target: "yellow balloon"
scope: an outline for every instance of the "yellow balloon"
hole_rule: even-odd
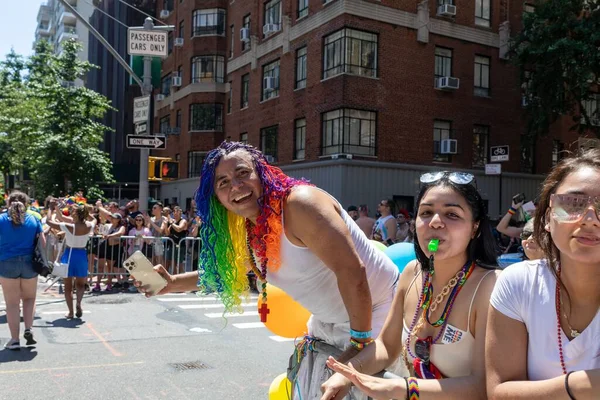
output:
[[[303,307],[290,296],[277,287],[267,284],[266,293],[267,291],[267,306],[269,311],[265,325],[270,331],[276,335],[287,338],[294,338],[302,336],[307,332],[307,323],[311,313]],[[258,307],[259,313],[262,305],[262,296],[259,295]]]
[[[388,248],[384,244],[380,242],[375,240],[371,240],[371,243],[378,249],[382,251],[384,251]]]
[[[288,400],[291,395],[291,381],[287,378],[287,374],[283,373],[275,378],[271,384],[269,388],[269,400]]]

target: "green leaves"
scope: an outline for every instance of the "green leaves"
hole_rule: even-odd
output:
[[[113,109],[107,98],[87,88],[74,85],[94,66],[77,58],[81,45],[73,40],[64,43],[60,55],[55,55],[47,42],[37,43],[34,55],[25,63],[19,62],[20,57],[11,53],[0,66],[0,132],[7,133],[0,137],[0,171],[5,174],[26,165],[34,182],[38,198],[49,194],[60,195],[73,190],[83,190],[94,198],[100,193],[97,182],[112,182],[112,164],[108,155],[98,148],[110,128],[99,122],[106,112]],[[16,79],[26,65],[29,75],[24,79]]]
[[[534,138],[548,133],[551,124],[561,117],[567,115],[571,116],[573,123],[572,129],[581,131],[594,130],[598,133],[598,129],[590,124],[590,118],[585,109],[586,102],[591,98],[595,85],[594,80],[600,78],[600,0],[547,0],[536,3],[535,12],[523,14],[523,29],[513,40],[511,45],[513,60],[520,69],[524,93],[528,100],[526,109],[528,120],[528,135]]]

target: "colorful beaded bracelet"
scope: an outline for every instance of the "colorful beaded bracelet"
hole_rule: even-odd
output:
[[[406,378],[407,384],[407,389],[408,387],[407,393],[408,395],[407,400],[419,400],[420,393],[417,379],[413,377],[408,377],[410,378]]]
[[[355,349],[360,350],[364,349],[365,347],[374,342],[374,340],[372,339],[368,339],[367,341],[363,342],[359,342],[351,338],[350,341],[351,344]]]

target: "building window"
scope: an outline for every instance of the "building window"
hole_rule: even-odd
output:
[[[305,46],[296,51],[296,75],[295,88],[297,89],[306,88],[307,70],[307,47]]]
[[[232,87],[232,81],[229,81],[229,91],[227,107],[227,112],[228,114],[232,112],[232,92],[233,94]]]
[[[303,18],[304,17],[308,15],[309,10],[308,5],[309,7],[309,1],[307,0],[298,0],[298,6],[297,19]]]
[[[179,67],[178,65],[177,72],[177,76],[181,78],[182,78],[182,83],[183,81],[183,68],[181,64]]]
[[[192,83],[213,82],[220,83],[224,83],[224,56],[199,56],[192,58]]]
[[[521,172],[528,173],[534,173],[534,147],[530,138],[525,135],[521,135],[520,152],[520,166]]]
[[[265,3],[264,8],[264,24],[266,25],[268,24],[275,25],[275,31],[281,30],[281,4],[280,0],[272,0]]]
[[[552,159],[552,167],[556,166],[562,159],[564,156],[564,143],[558,140],[553,140]]]
[[[182,123],[182,112],[181,110],[177,110],[176,115],[176,128],[181,129]]]
[[[235,27],[236,26],[232,25],[230,27],[230,46],[229,57],[230,59],[233,58],[234,54],[235,36]]]
[[[173,11],[174,7],[173,2],[173,0],[164,0],[163,3],[163,8],[164,10]]]
[[[174,32],[170,31],[168,33],[168,54],[171,54],[173,50],[173,33]]]
[[[169,132],[170,128],[170,115],[167,115],[159,119],[159,132],[163,134],[165,134]]]
[[[480,56],[476,55],[474,65],[474,96],[490,97],[490,58],[485,56]]]
[[[260,136],[260,149],[262,153],[266,156],[270,156],[274,159],[271,161],[277,161],[277,145],[278,125],[265,128],[261,129]]]
[[[322,155],[328,155],[340,153],[370,156],[376,156],[376,135],[377,113],[375,112],[353,109],[339,109],[328,112],[322,114]]]
[[[241,97],[240,108],[242,109],[248,107],[249,101],[249,92],[250,74],[246,74],[242,76],[241,83]]]
[[[441,154],[441,141],[445,139],[451,139],[451,122],[447,121],[436,120],[434,121],[433,144],[433,161],[446,162],[451,162],[451,156],[448,154]]]
[[[473,130],[473,143],[472,166],[476,168],[484,168],[488,161],[488,152],[489,130],[489,126],[476,125]]]
[[[452,58],[453,52],[451,49],[436,47],[435,50],[435,78],[446,77],[452,77]]]
[[[600,94],[593,94],[592,92],[587,100],[582,101],[582,104],[588,117],[590,120],[592,126],[600,126]],[[582,121],[583,125],[588,123],[583,118]]]
[[[204,160],[206,156],[206,152],[192,151],[188,151],[188,173],[187,177],[189,178],[200,177]]]
[[[324,38],[323,63],[324,67],[323,78],[327,78],[345,73],[370,77],[377,77],[377,56],[378,38],[376,34],[361,31],[347,28],[344,28]]]
[[[223,127],[223,116],[222,114],[223,108],[222,104],[190,104],[190,120],[189,131],[222,131]]]
[[[525,3],[523,6],[523,12],[526,13],[535,13],[536,9],[536,6],[531,4]]]
[[[161,92],[164,96],[168,96],[170,95],[172,80],[172,75],[168,74],[161,79]]]
[[[224,9],[206,9],[204,10],[195,10],[193,13],[193,22],[192,37],[196,36],[213,35],[225,35],[225,29],[226,13]]]
[[[247,30],[248,34],[248,39],[246,40],[242,40],[241,42],[241,46],[242,52],[246,51],[246,50],[250,49],[251,45],[250,38],[250,34],[249,36],[250,31],[251,17],[249,13],[248,15],[244,16],[243,21],[242,28]]]
[[[240,134],[240,140],[239,140],[241,143],[248,144],[248,133],[245,132]]]
[[[264,66],[263,67],[263,72],[262,95],[262,101],[277,97],[279,96],[279,65],[281,61],[277,60]]]
[[[184,21],[180,21],[179,26],[178,34],[178,38],[184,38]]]
[[[490,19],[491,11],[490,0],[476,0],[475,5],[475,24],[479,26],[490,27]]]
[[[294,146],[294,160],[301,160],[305,158],[305,153],[306,131],[306,119],[302,118],[295,121]]]

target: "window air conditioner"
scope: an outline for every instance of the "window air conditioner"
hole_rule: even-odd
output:
[[[440,150],[441,154],[457,154],[457,140],[455,139],[442,139],[441,142]]]
[[[165,9],[166,10],[161,10],[160,14],[160,18],[163,19],[168,18],[170,14],[170,11]]]
[[[243,42],[249,42],[250,40],[250,30],[247,28],[242,28],[240,31],[240,40]]]
[[[271,155],[264,155],[265,158],[268,163],[271,164],[275,162],[275,158]]]
[[[165,99],[165,95],[163,94],[157,94],[155,97],[155,101],[159,102],[160,101],[164,101]]]
[[[174,41],[174,46],[178,47],[182,47],[184,43],[184,39],[182,38],[175,38]]]
[[[443,4],[438,7],[437,14],[439,16],[444,16],[448,17],[455,16],[456,14],[456,7],[455,5],[447,4]]]
[[[436,89],[447,90],[454,90],[459,89],[459,84],[460,80],[459,78],[451,77],[441,77],[436,80]]]
[[[265,24],[263,27],[263,34],[266,35],[279,31],[279,25],[277,24],[268,23],[270,24]]]
[[[277,89],[276,84],[276,78],[274,77],[269,76],[264,78],[264,87],[265,91],[272,91]]]
[[[172,86],[176,87],[180,87],[182,84],[182,78],[177,76],[172,78]]]

